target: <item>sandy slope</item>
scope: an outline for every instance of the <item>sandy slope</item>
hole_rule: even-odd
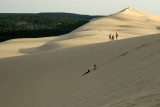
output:
[[[0,58],[9,57],[24,55],[25,55],[24,53],[20,52],[20,49],[27,48],[36,47],[36,48],[44,44],[48,41],[56,39],[58,37],[47,37],[43,38],[33,38],[29,39],[31,38],[27,39],[16,39],[10,40],[0,43]]]
[[[29,55],[7,58],[0,58],[0,107],[160,107],[160,86],[159,88],[160,81],[160,62],[159,58],[160,52],[160,43],[159,16],[151,15],[138,10],[128,9],[121,12],[105,18],[94,20],[69,34],[56,38],[49,38],[37,40],[38,39],[32,39],[12,40],[1,44],[1,49],[3,49],[2,45],[7,47],[8,44],[16,45],[17,41],[22,45],[16,52],[18,53],[22,52]],[[107,42],[108,38],[105,34],[112,33],[118,30],[121,40],[113,42]],[[93,69],[94,64],[98,65],[98,70],[93,71],[82,77],[80,76],[89,69]],[[30,49],[23,49],[22,41],[28,43],[35,43],[34,47],[30,45],[26,45]],[[147,21],[147,23],[143,22]],[[37,54],[30,54],[35,53]]]
[[[0,91],[0,102],[1,100],[0,106],[3,107],[71,107],[128,107],[132,105],[135,107],[150,107],[160,103],[160,86],[159,88],[160,81],[159,74],[160,68],[160,62],[159,58],[160,50],[160,34],[129,39],[128,39],[107,43],[107,42],[98,44],[82,46],[73,48],[63,49],[55,52],[53,51],[25,56],[3,59],[0,60],[1,65],[0,72],[1,81],[0,82],[1,86]],[[86,72],[88,68],[93,69],[93,64],[97,64],[99,69],[88,74],[83,77],[80,76]]]

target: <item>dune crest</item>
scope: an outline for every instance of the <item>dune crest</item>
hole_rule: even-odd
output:
[[[158,18],[158,20],[160,16],[159,15],[155,15],[141,11],[137,9],[129,8],[127,8],[118,13],[124,14],[136,16],[142,17],[153,18],[153,20]]]

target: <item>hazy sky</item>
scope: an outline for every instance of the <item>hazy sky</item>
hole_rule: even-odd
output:
[[[160,0],[0,0],[0,13],[30,13],[49,12],[65,12],[82,14],[97,15],[106,15],[110,14],[115,13],[125,8],[130,7],[144,11],[149,13],[156,14],[160,15]]]

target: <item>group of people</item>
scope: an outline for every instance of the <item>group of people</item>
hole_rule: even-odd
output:
[[[109,35],[109,41],[114,41],[114,35],[110,34]],[[118,38],[118,33],[116,31],[115,37],[116,35],[116,41]]]
[[[87,74],[90,72],[92,72],[88,69],[89,70],[82,75],[83,76]],[[95,64],[93,70],[94,70],[98,69],[96,65]]]
[[[114,35],[110,34],[109,35],[109,41],[114,41]],[[83,76],[91,72],[89,68],[88,71],[83,74],[82,76]],[[117,41],[118,38],[118,34],[117,31],[115,35]],[[95,64],[93,70],[96,70],[97,68],[97,66]]]

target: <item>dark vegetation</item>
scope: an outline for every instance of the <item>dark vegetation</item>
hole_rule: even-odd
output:
[[[10,39],[19,38],[32,38],[43,37],[52,36],[56,36],[68,33],[83,25],[84,24],[88,23],[90,19],[98,17],[100,17],[101,16],[96,16],[82,15],[67,13],[45,13],[31,14],[27,13],[23,14],[13,13],[0,13],[0,42],[2,42]]]

